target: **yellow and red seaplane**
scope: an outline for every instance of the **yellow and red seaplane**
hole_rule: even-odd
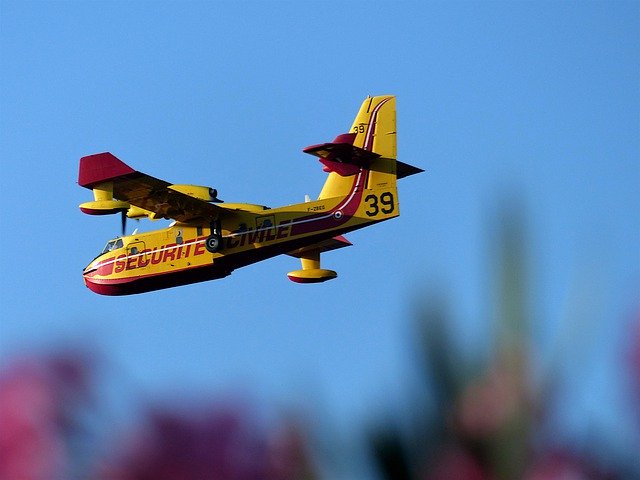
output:
[[[317,283],[336,278],[336,272],[320,267],[320,253],[352,245],[341,235],[400,215],[396,180],[423,171],[396,159],[396,103],[394,95],[365,98],[349,132],[338,136],[331,142],[307,147],[303,151],[318,157],[328,175],[317,200],[275,208],[245,203],[225,203],[219,200],[215,189],[203,186],[171,184],[133,169],[110,153],[101,153],[81,158],[78,184],[93,191],[95,200],[80,204],[81,211],[90,215],[121,214],[123,219],[123,235],[108,242],[105,248],[82,272],[88,289],[103,295],[123,295],[140,293],[226,277],[234,270],[282,254],[287,254],[301,259],[301,269],[287,273],[290,280],[301,283]],[[167,228],[124,236],[125,218],[146,218],[174,220]]]

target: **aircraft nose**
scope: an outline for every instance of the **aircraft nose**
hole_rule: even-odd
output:
[[[93,262],[88,265],[82,270],[82,273],[84,277],[90,277],[94,275],[97,270],[97,268]]]

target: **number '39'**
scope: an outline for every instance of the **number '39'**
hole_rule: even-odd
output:
[[[378,215],[379,211],[385,214],[391,214],[395,209],[394,195],[390,192],[384,192],[379,196],[372,194],[366,196],[364,200],[367,204],[369,208],[365,211],[366,215],[372,217]]]

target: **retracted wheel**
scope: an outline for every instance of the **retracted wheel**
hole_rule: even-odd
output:
[[[217,234],[212,234],[206,238],[205,243],[205,248],[211,253],[217,252],[221,249],[222,243],[222,239],[221,235]]]

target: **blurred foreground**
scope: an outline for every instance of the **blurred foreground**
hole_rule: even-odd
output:
[[[0,480],[76,479],[181,480],[305,479],[347,477],[359,467],[330,465],[342,449],[363,449],[370,464],[363,469],[381,479],[518,479],[535,480],[640,478],[640,462],[636,457],[640,436],[640,316],[628,321],[627,343],[618,346],[620,375],[626,386],[626,409],[616,421],[631,421],[632,442],[616,441],[615,421],[610,427],[591,426],[585,413],[582,437],[565,433],[568,392],[581,380],[575,378],[576,362],[592,366],[592,336],[559,338],[556,350],[577,352],[578,359],[552,354],[552,365],[542,365],[531,331],[533,312],[530,306],[525,230],[518,215],[505,214],[496,230],[495,282],[490,340],[486,354],[471,355],[459,346],[446,305],[454,299],[434,298],[423,301],[414,320],[417,343],[416,385],[408,385],[410,410],[390,413],[372,424],[363,426],[363,433],[352,438],[364,439],[361,446],[345,446],[343,440],[333,439],[329,419],[316,418],[312,427],[288,413],[268,421],[261,417],[261,408],[253,408],[240,401],[200,399],[191,407],[158,399],[150,404],[129,406],[135,413],[123,432],[116,435],[104,425],[111,414],[99,400],[100,381],[99,359],[86,352],[71,348],[47,352],[28,352],[3,364],[0,370]],[[570,330],[584,327],[579,318],[562,320]]]
[[[484,353],[472,355],[462,350],[452,328],[453,321],[446,308],[448,299],[432,298],[423,304],[417,320],[420,387],[405,421],[411,428],[383,424],[370,435],[371,450],[383,478],[443,480],[448,479],[515,479],[538,480],[623,479],[640,478],[640,315],[621,322],[602,318],[588,310],[597,300],[587,298],[584,305],[571,305],[569,318],[545,322],[556,327],[554,346],[544,356],[534,340],[535,309],[531,307],[526,228],[518,212],[508,210],[500,219],[493,244],[495,261],[491,317],[489,343]],[[620,374],[603,382],[594,382],[593,370],[601,359],[603,342],[611,342],[612,336],[599,337],[616,323],[629,325],[624,344],[615,346],[619,356],[615,362]],[[625,403],[623,411],[594,399],[589,410],[584,411],[584,403],[572,405],[577,395],[599,397],[593,389],[615,389],[616,379],[624,384]],[[628,422],[634,422],[625,432],[615,430]],[[602,422],[602,415],[614,417],[607,425]],[[578,414],[577,428],[567,428]]]

